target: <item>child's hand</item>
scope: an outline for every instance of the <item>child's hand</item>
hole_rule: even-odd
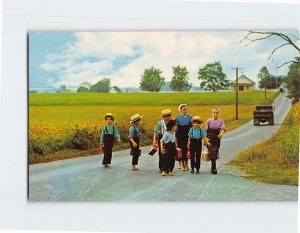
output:
[[[167,153],[165,152],[167,151],[163,148],[161,148],[162,155],[163,154]]]
[[[137,143],[133,142],[133,147],[137,147]]]
[[[212,146],[211,145],[208,141],[206,145],[208,146]]]
[[[221,139],[223,135],[223,134],[220,133],[218,136],[219,139]]]

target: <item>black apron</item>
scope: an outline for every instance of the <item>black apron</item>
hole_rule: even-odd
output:
[[[190,127],[190,125],[186,125],[182,126],[181,125],[177,125],[177,129],[176,136],[178,140],[178,143],[181,144],[187,144],[188,140],[188,135]]]
[[[209,123],[208,122],[207,136],[211,145],[211,146],[208,147],[208,151],[209,153],[210,159],[218,159],[219,157],[219,150],[221,142],[221,139],[217,137],[220,133],[220,129],[222,122],[221,123],[218,129],[212,129],[209,127]]]
[[[189,130],[191,126],[191,124],[187,125],[183,125],[185,126],[177,125],[177,130],[176,134],[178,147],[182,150],[182,157],[180,158],[175,157],[177,161],[186,160],[187,160],[187,152],[188,134]]]
[[[218,129],[212,129],[209,127],[209,123],[208,122],[207,136],[209,140],[210,144],[220,146],[221,141],[219,137],[218,139],[218,135],[220,134],[220,129],[222,122],[221,123]]]

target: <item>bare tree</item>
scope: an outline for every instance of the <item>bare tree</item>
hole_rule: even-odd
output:
[[[272,37],[282,38],[282,43],[271,51],[271,53],[268,58],[269,60],[275,52],[280,49],[286,46],[291,46],[298,51],[299,55],[300,54],[300,50],[299,45],[296,44],[300,41],[299,35],[296,35],[292,33],[287,34],[287,33],[276,32],[264,31],[249,31],[247,35],[240,41],[239,40],[240,43],[247,42],[247,44],[243,47],[246,47],[255,42],[271,38]],[[292,60],[287,62],[280,65],[279,67],[280,67],[289,63],[295,62],[297,60]]]

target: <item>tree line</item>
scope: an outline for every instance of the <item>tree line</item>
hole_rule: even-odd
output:
[[[259,81],[257,86],[262,89],[274,89],[279,87],[284,83],[285,83],[292,97],[299,99],[300,62],[300,57],[297,57],[289,66],[287,76],[276,76],[270,73],[267,67],[263,66],[259,71],[257,77]],[[226,74],[224,73],[220,62],[206,64],[206,65],[198,70],[198,78],[200,81],[200,87],[208,91],[227,90],[231,82],[227,78]],[[145,69],[140,80],[140,88],[142,91],[155,92],[159,92],[165,83],[165,78],[162,74],[162,69],[152,67]],[[189,81],[189,72],[186,67],[177,66],[172,66],[173,74],[170,84],[171,91],[180,92],[189,91],[192,85]],[[111,80],[108,78],[104,78],[89,87],[81,86],[77,89],[77,92],[97,92],[108,93],[111,89]],[[116,86],[112,87],[118,92],[122,92],[120,88]]]

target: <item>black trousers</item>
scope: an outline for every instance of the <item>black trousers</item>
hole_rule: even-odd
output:
[[[166,172],[169,171],[173,171],[175,164],[175,159],[177,151],[176,150],[175,143],[172,143],[170,142],[166,144],[165,148],[167,152],[166,154],[162,155],[163,160],[162,167],[163,168],[162,170]]]
[[[202,145],[199,145],[195,146],[191,146],[190,151],[191,168],[194,169],[195,167],[198,171],[200,169],[201,161],[201,155],[202,149]]]
[[[135,137],[132,139],[137,143],[137,147],[133,147],[133,145],[130,140],[130,146],[132,153],[132,165],[138,165],[139,155],[140,157],[139,150],[139,140],[140,142],[139,138]]]
[[[162,172],[163,166],[162,168],[163,164],[163,160],[161,151],[160,142],[161,139],[163,135],[159,134],[158,137],[158,148],[159,162],[159,170],[161,170]]]
[[[104,148],[103,149],[104,155],[102,163],[103,165],[110,164],[111,164],[112,154],[112,146],[108,146],[104,144]]]
[[[138,165],[139,155],[135,153],[132,155],[132,165]]]

